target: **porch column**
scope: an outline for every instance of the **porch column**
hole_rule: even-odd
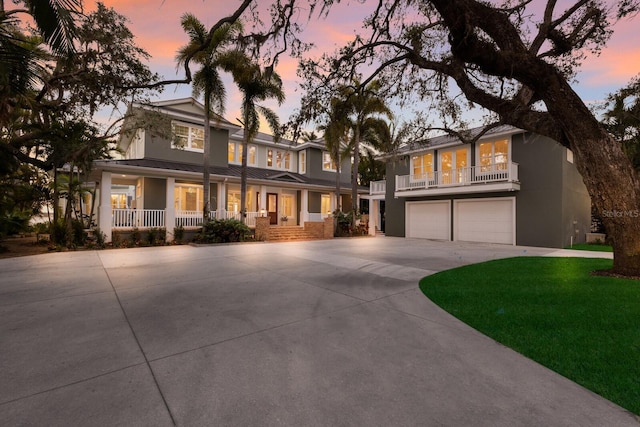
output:
[[[304,225],[304,223],[309,221],[308,199],[308,190],[304,189],[305,190],[301,190],[301,212],[300,225]]]
[[[379,214],[379,209],[380,201],[371,199],[369,201],[369,235],[375,236],[376,232],[377,221]]]
[[[331,193],[330,211],[331,213],[335,211],[337,208],[338,199],[337,198],[335,193]],[[327,214],[325,213],[323,212],[323,214]]]
[[[266,213],[267,209],[267,187],[263,185],[260,188],[260,202],[259,211],[260,211],[264,210]]]
[[[226,217],[225,209],[226,203],[226,180],[219,183],[217,187],[217,210],[216,215],[217,219],[225,219]]]
[[[109,244],[112,240],[112,219],[111,194],[112,176],[111,172],[103,171],[100,182],[99,219],[98,224],[100,231],[106,235],[105,241]]]
[[[169,177],[166,180],[166,191],[165,214],[165,221],[166,237],[167,241],[174,241],[174,233],[176,217],[175,205],[174,201],[175,197],[175,178]]]

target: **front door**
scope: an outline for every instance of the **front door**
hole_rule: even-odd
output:
[[[267,212],[270,219],[270,224],[274,225],[278,223],[278,197],[277,193],[267,193]]]

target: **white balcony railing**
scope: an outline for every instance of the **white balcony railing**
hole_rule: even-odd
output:
[[[198,227],[202,226],[203,222],[203,214],[201,210],[196,211],[190,210],[182,210],[176,212],[175,225],[189,228],[190,227]],[[210,211],[209,215],[210,219],[217,218],[216,211]]]
[[[481,183],[504,182],[518,182],[518,164],[511,162],[488,165],[468,167],[443,171],[438,171],[415,175],[408,175],[396,176],[396,191],[401,191],[458,186],[467,186]]]
[[[112,228],[148,228],[157,227],[155,228],[165,227],[165,210],[137,209],[112,209]]]
[[[384,180],[380,181],[374,181],[370,182],[370,195],[382,195],[386,194],[386,182],[387,181]]]
[[[256,219],[261,214],[258,212],[247,212],[245,220],[245,224],[250,227],[255,227],[256,223]],[[239,221],[241,220],[241,216],[240,212],[227,211],[225,215],[224,211],[219,217],[230,219],[235,219]]]

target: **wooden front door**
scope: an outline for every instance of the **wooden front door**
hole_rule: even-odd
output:
[[[267,212],[270,219],[270,224],[274,225],[278,223],[278,193],[267,193]]]

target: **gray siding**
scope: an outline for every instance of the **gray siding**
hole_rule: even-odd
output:
[[[308,211],[311,213],[320,213],[321,211],[321,194],[323,193],[309,191],[308,195],[309,199],[308,204]]]
[[[518,245],[562,248],[569,245],[573,236],[573,242],[583,242],[590,225],[590,199],[581,178],[574,165],[566,160],[566,149],[551,139],[535,135],[521,133],[512,136],[512,160],[519,164],[518,174],[521,187],[519,191],[513,192],[406,198],[394,198],[395,175],[406,175],[410,173],[409,157],[402,157],[387,163],[386,223],[386,235],[405,237],[405,205],[406,201],[429,200],[449,200],[492,197],[516,197],[516,241]],[[471,152],[475,163],[475,148]]]
[[[335,172],[325,171],[322,169],[323,163],[322,154],[322,150],[313,148],[309,148],[307,151],[307,172],[305,175],[311,178],[329,180],[335,183]],[[345,159],[342,163],[342,167],[340,173],[340,182],[343,184],[349,185],[351,181],[350,178],[351,170],[350,159]]]
[[[144,178],[144,209],[166,209],[166,179],[148,178]]]
[[[409,168],[409,163],[406,157],[403,157],[394,162],[392,161],[387,162],[386,171],[387,182],[385,200],[385,234],[389,236],[405,237],[405,198],[394,198],[395,186],[395,175],[406,175],[410,173]]]
[[[178,149],[171,148],[171,141],[167,139],[156,136],[152,136],[150,132],[145,132],[145,157],[154,159],[181,162],[195,164],[202,164],[203,158],[202,153]],[[210,137],[211,145],[210,162],[211,166],[220,166],[224,167],[228,165],[228,159],[227,155],[229,138],[227,130],[223,130],[211,129],[211,133]]]
[[[563,247],[564,233],[562,224],[563,168],[563,148],[554,141],[547,138],[535,135],[518,134],[512,137],[513,162],[519,163],[519,179],[522,188],[516,194],[516,238],[519,245],[550,247]]]

